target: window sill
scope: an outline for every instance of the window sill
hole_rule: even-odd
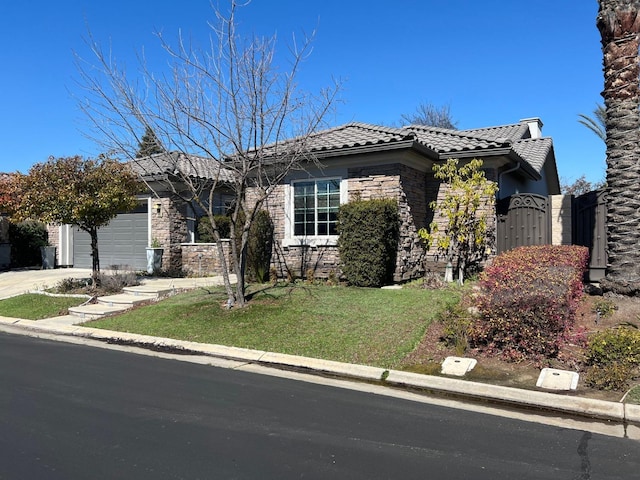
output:
[[[310,237],[294,237],[286,238],[282,240],[282,246],[286,248],[291,247],[300,247],[304,246],[313,247],[321,247],[338,246],[338,236],[336,235],[334,236]]]

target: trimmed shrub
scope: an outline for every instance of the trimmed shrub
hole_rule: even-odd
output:
[[[256,281],[260,283],[264,283],[269,281],[270,267],[273,244],[274,226],[269,214],[266,210],[261,210],[257,212],[249,232],[249,237],[247,247],[247,270],[250,281]]]
[[[197,233],[198,231],[198,241],[202,243],[215,243],[211,222],[208,216],[204,216],[198,219]],[[225,238],[230,238],[230,225],[231,225],[229,217],[222,215],[215,215],[214,218],[220,234],[220,238],[227,239]]]
[[[348,283],[355,286],[368,287],[379,287],[392,281],[399,239],[399,218],[397,201],[391,199],[354,200],[340,207],[338,219],[339,242],[338,242],[342,271]]]
[[[27,220],[19,223],[11,223],[9,227],[9,234],[11,246],[11,262],[14,267],[27,267],[41,265],[42,259],[40,247],[48,245],[48,233],[44,224],[36,221]]]
[[[482,293],[477,300],[480,315],[471,328],[470,341],[472,345],[500,355],[507,360],[518,361],[527,359],[537,361],[556,356],[565,336],[573,325],[576,310],[583,292],[582,279],[587,267],[589,251],[586,247],[566,246],[532,246],[518,248],[496,257],[491,265],[487,267],[481,276],[480,283]]]
[[[640,332],[637,328],[625,327],[620,327],[595,333],[589,338],[586,350],[586,362],[588,367],[584,382],[589,386],[603,390],[621,390],[626,388],[640,364]]]
[[[247,247],[247,255],[246,262],[248,280],[263,283],[269,281],[270,266],[273,242],[274,227],[269,214],[266,210],[256,211],[256,215],[250,229]],[[198,237],[200,243],[215,243],[212,226],[208,216],[202,216],[198,222]],[[231,219],[224,215],[215,215],[214,219],[222,239],[229,239],[231,231]],[[239,249],[242,227],[245,218],[244,214],[239,215],[237,228],[236,241]]]

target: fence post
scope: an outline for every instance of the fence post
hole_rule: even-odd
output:
[[[550,195],[551,214],[550,218],[551,232],[551,241],[552,245],[571,245],[573,240],[572,237],[572,195]]]

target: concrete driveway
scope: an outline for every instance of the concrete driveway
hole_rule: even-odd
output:
[[[45,270],[37,269],[29,269],[13,270],[0,273],[0,299],[6,298],[18,295],[34,290],[40,290],[44,288],[51,287],[66,278],[87,278],[91,277],[91,269],[71,268],[66,269],[49,269]]]

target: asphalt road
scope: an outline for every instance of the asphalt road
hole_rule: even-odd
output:
[[[631,440],[447,408],[315,384],[78,345],[0,334],[0,479],[264,479],[310,478],[327,479],[564,479],[640,479],[640,443]]]

